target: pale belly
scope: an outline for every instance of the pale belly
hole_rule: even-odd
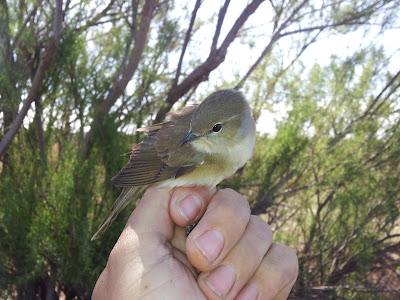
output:
[[[180,186],[208,186],[212,187],[215,186],[223,180],[233,175],[241,166],[224,161],[216,161],[216,159],[208,159],[201,165],[191,172],[187,174],[177,178],[171,179],[158,183],[157,186],[161,188],[168,188],[168,189]]]
[[[249,160],[253,152],[255,141],[255,136],[251,136],[244,139],[241,144],[233,147],[222,147],[218,154],[208,154],[203,164],[196,167],[196,169],[189,173],[180,177],[166,180],[157,184],[158,187],[171,189],[172,188],[180,186],[208,186],[212,187],[215,186],[223,180],[231,176]]]

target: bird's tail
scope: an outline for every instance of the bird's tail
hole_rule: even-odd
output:
[[[92,241],[98,238],[107,230],[118,215],[129,203],[130,201],[137,200],[141,195],[146,188],[142,186],[134,187],[124,188],[119,196],[116,200],[109,214],[102,224],[96,232],[91,239]]]

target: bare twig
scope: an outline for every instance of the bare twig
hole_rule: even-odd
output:
[[[245,75],[240,80],[235,87],[235,89],[240,89],[255,69],[261,62],[264,57],[272,50],[272,47],[271,40],[260,56],[256,61],[249,69]],[[278,75],[279,77],[283,75],[301,56],[309,46],[315,42],[322,31],[322,28],[311,40],[305,43],[297,54],[286,67],[281,70]]]
[[[264,58],[265,56],[271,52],[274,45],[278,40],[282,37],[281,32],[283,30],[290,24],[292,20],[300,10],[308,1],[309,0],[305,0],[299,4],[293,11],[290,15],[279,27],[274,33],[271,38],[269,42],[262,52],[261,54],[249,69],[247,72],[234,88],[236,89],[240,89],[243,85],[244,83],[247,79],[261,62]]]
[[[219,12],[218,17],[217,23],[213,38],[210,53],[212,53],[216,49],[220,33],[224,20],[230,1],[231,0],[225,0],[225,1]]]
[[[185,34],[184,42],[183,43],[181,52],[177,68],[174,80],[173,79],[172,85],[173,87],[177,85],[181,72],[183,60],[188,44],[190,40],[193,27],[195,19],[196,19],[197,12],[202,2],[202,0],[196,0],[196,2],[194,8],[192,12],[190,21],[189,26]]]

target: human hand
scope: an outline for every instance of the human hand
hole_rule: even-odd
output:
[[[286,299],[297,277],[298,269],[297,258],[293,250],[284,245],[272,243],[272,233],[270,227],[257,216],[251,215],[248,202],[238,193],[230,189],[224,189],[217,192],[203,188],[179,188],[171,192],[150,187],[147,191],[130,217],[126,226],[111,252],[106,266],[99,278],[93,292],[93,300],[108,299],[233,299]],[[200,221],[186,238],[185,226]]]

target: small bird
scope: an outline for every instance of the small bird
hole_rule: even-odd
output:
[[[92,240],[100,236],[106,230],[134,196],[143,192],[148,185],[155,184],[159,188],[173,189],[174,187],[189,186],[203,186],[214,187],[223,180],[231,176],[251,158],[255,144],[255,123],[249,106],[242,93],[231,89],[214,92],[210,95],[200,104],[186,107],[178,112],[168,114],[165,122],[136,130],[147,133],[145,140],[133,147],[129,161],[111,181],[115,186],[124,188],[122,193],[115,202],[109,215],[92,238]]]

